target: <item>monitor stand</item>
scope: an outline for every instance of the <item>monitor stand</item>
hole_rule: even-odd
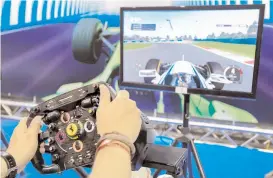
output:
[[[194,139],[191,133],[190,134],[189,121],[190,117],[189,112],[190,96],[191,95],[183,93],[188,90],[180,89],[176,89],[176,93],[185,95],[184,96],[183,113],[183,125],[178,125],[177,128],[181,133],[182,135],[181,137],[175,138],[171,146],[177,146],[179,142],[182,143],[182,147],[187,149],[188,155],[187,154],[186,164],[182,164],[182,170],[180,174],[179,175],[175,175],[169,174],[176,178],[182,177],[187,178],[185,177],[193,178],[192,165],[191,154],[194,158],[198,169],[199,174],[201,178],[205,178],[205,174],[200,160],[194,143]],[[162,169],[159,169],[154,173],[153,178],[159,177],[158,176]]]

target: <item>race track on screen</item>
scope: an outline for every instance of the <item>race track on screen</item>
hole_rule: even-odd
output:
[[[242,69],[243,73],[243,79],[241,84],[229,84],[224,86],[223,90],[240,91],[248,91],[251,89],[253,66],[224,57],[201,48],[192,44],[170,43],[156,43],[147,45],[143,44],[144,47],[136,43],[138,46],[138,48],[126,48],[127,43],[123,45],[125,46],[124,55],[124,80],[142,83],[145,82],[143,78],[139,76],[138,71],[145,68],[145,66],[149,59],[155,58],[160,59],[162,63],[174,62],[176,61],[183,60],[191,62],[196,65],[203,65],[209,62],[217,62],[221,64],[223,68],[233,65],[237,66]]]

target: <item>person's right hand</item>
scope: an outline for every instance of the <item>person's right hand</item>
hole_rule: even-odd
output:
[[[115,99],[111,103],[109,89],[104,85],[100,85],[100,103],[96,114],[97,118],[97,127],[98,133],[102,136],[108,133],[117,132],[123,135],[128,137],[133,144],[135,142],[139,134],[142,122],[140,116],[140,110],[136,107],[136,102],[130,99],[127,91],[123,90],[119,91]]]

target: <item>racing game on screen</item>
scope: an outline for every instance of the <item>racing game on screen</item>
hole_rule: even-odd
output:
[[[224,90],[238,92],[251,92],[254,68],[255,54],[259,15],[259,10],[252,9],[242,10],[197,10],[149,11],[124,11],[123,22],[123,82],[131,83],[176,86],[214,90]]]

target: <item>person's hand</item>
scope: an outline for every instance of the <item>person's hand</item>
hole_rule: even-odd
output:
[[[269,173],[265,175],[265,178],[273,178],[273,171],[269,172]]]
[[[34,156],[36,152],[38,145],[38,134],[40,130],[41,126],[41,118],[39,117],[35,117],[32,121],[28,129],[26,123],[27,119],[26,118],[22,119],[17,126],[14,131],[10,140],[10,143],[7,152],[13,156],[15,160],[18,167],[18,172],[22,171],[26,165]]]
[[[150,169],[145,167],[141,167],[138,171],[132,171],[132,175],[131,178],[152,178],[151,171]]]
[[[128,137],[133,144],[135,142],[139,134],[141,126],[140,110],[137,107],[135,101],[130,100],[128,91],[123,90],[119,91],[115,99],[111,103],[109,90],[105,85],[100,85],[100,103],[96,114],[97,118],[97,127],[98,133],[102,136],[108,133],[117,132],[123,135]]]

